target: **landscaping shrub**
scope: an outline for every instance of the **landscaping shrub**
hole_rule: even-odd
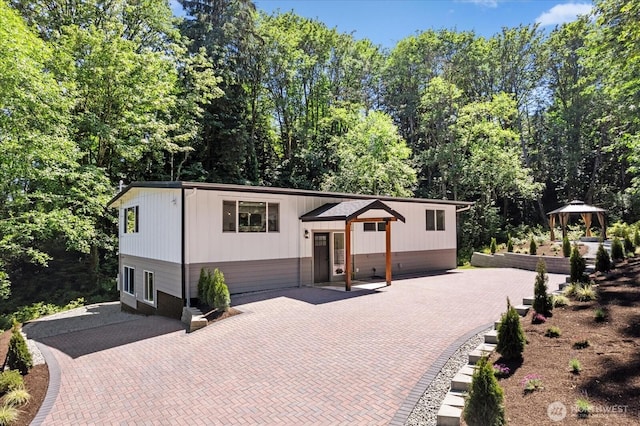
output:
[[[588,418],[591,413],[593,409],[591,405],[587,399],[583,398],[579,398],[576,402],[576,411],[578,418]]]
[[[505,377],[509,376],[509,375],[511,371],[510,371],[509,367],[504,364],[500,363],[494,363],[493,366],[494,375],[497,377]]]
[[[506,250],[507,248],[507,252],[513,252],[513,241],[510,234],[508,236]]]
[[[586,301],[592,301],[597,299],[597,294],[592,284],[585,284],[579,286],[576,291],[576,300],[585,302]]]
[[[602,308],[597,308],[595,311],[594,318],[596,322],[603,322],[607,319],[607,315],[606,311]]]
[[[537,262],[536,270],[537,274],[535,279],[534,290],[533,308],[536,313],[541,314],[546,317],[550,316],[553,306],[551,298],[547,293],[548,287],[547,288],[548,281],[548,277],[546,273],[546,263],[541,259]]]
[[[582,367],[580,361],[576,358],[574,358],[570,360],[569,365],[572,373],[575,374],[579,374],[582,369]]]
[[[30,401],[31,396],[27,390],[23,388],[20,388],[9,391],[4,397],[4,403],[11,406],[20,406],[25,404]]]
[[[24,387],[24,382],[22,376],[19,371],[13,370],[7,370],[0,373],[0,395],[5,394],[6,392]]]
[[[582,339],[575,342],[574,341],[573,348],[576,349],[584,349],[589,347],[590,346],[590,342],[586,339]]]
[[[611,266],[611,261],[609,255],[607,251],[604,247],[602,243],[600,243],[596,255],[595,270],[601,272],[606,272],[610,270]]]
[[[566,306],[569,304],[569,300],[566,296],[560,295],[552,295],[552,302],[554,307],[559,307]]]
[[[531,255],[536,255],[537,253],[537,245],[532,235],[530,242],[529,253]]]
[[[20,412],[15,407],[7,405],[4,405],[0,407],[0,426],[10,425],[16,421]]]
[[[491,238],[490,247],[490,251],[492,255],[494,255],[497,249],[497,243],[495,238],[493,237]]]
[[[6,362],[9,368],[14,370],[18,370],[22,375],[26,375],[33,364],[31,353],[29,351],[25,340],[16,322],[13,328],[12,335],[10,339]]]
[[[530,393],[535,391],[544,389],[542,378],[539,374],[528,374],[520,382],[523,387],[523,391],[526,393]]]
[[[575,297],[579,288],[581,287],[580,283],[572,282],[567,285],[563,290],[563,294],[567,297]]]
[[[552,326],[548,328],[545,333],[545,336],[552,338],[556,338],[560,336],[561,336],[561,330],[556,326]]]
[[[624,239],[624,249],[626,253],[632,253],[632,255],[635,251],[635,246],[633,242],[629,236],[627,234]]]
[[[506,360],[517,359],[521,359],[525,346],[526,340],[520,320],[520,316],[507,298],[507,311],[503,314],[498,331],[498,342],[496,350]]]
[[[570,257],[571,253],[571,244],[569,238],[565,236],[563,239],[562,246],[563,256],[566,257]]]
[[[484,357],[480,359],[472,377],[469,393],[466,400],[463,415],[465,422],[470,426],[498,426],[506,424],[504,405],[504,393],[497,380],[494,375],[493,368],[486,358]]]
[[[207,297],[209,289],[209,284],[211,280],[211,272],[202,268],[200,272],[198,283],[198,297],[201,302],[207,303]]]
[[[570,258],[570,276],[571,282],[581,282],[584,280],[583,276],[586,269],[586,261],[581,255],[578,247],[576,243],[573,247]]]
[[[227,284],[226,285],[223,273],[217,268],[213,272],[212,280],[209,286],[209,295],[208,299],[210,305],[219,310],[226,311],[229,309],[230,303],[230,296]]]
[[[612,260],[617,261],[624,259],[625,255],[624,254],[624,249],[622,243],[618,237],[614,237],[611,244],[611,256]]]
[[[545,323],[547,319],[544,315],[534,312],[533,311],[532,319],[532,323],[535,324],[540,324]]]
[[[640,246],[640,232],[638,228],[636,228],[634,233],[633,242],[636,247]]]

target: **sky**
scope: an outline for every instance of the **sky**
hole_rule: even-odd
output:
[[[253,0],[257,8],[268,13],[293,11],[300,16],[319,20],[330,28],[335,28],[344,33],[352,33],[356,39],[367,38],[376,44],[389,48],[405,37],[430,29],[474,30],[480,36],[489,37],[501,31],[502,27],[514,27],[520,24],[531,24],[538,22],[543,28],[552,29],[555,25],[574,20],[578,14],[588,14],[593,4],[588,0]],[[171,0],[174,13],[181,14],[176,0]]]

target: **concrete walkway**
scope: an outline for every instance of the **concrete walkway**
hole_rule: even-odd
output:
[[[115,322],[80,329],[66,326],[63,317],[55,321],[62,334],[55,334],[51,323],[47,333],[33,334],[42,344],[52,373],[53,394],[34,423],[52,425],[87,424],[168,424],[174,425],[249,424],[403,424],[408,415],[406,407],[412,404],[424,375],[448,347],[462,335],[494,321],[505,308],[507,295],[515,305],[521,303],[521,297],[533,295],[534,272],[509,269],[476,269],[395,281],[391,287],[346,293],[332,290],[307,288],[274,291],[234,298],[231,303],[243,313],[190,334],[185,333],[181,323],[161,317],[113,316]],[[550,274],[550,288],[563,281],[565,277]]]

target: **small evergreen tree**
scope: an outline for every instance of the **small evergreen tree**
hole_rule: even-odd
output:
[[[624,239],[624,245],[625,253],[635,253],[635,246],[631,238],[627,235]]]
[[[492,237],[491,240],[490,247],[490,251],[492,255],[494,255],[497,249],[497,245],[496,238]]]
[[[618,237],[614,237],[612,241],[611,248],[611,256],[612,260],[616,261],[624,259],[625,255],[624,254],[624,249],[622,243]]]
[[[568,238],[568,237],[565,236],[563,239],[562,246],[563,256],[567,258],[570,257],[571,253],[571,244]]]
[[[606,272],[610,270],[611,266],[611,261],[608,253],[604,247],[602,243],[600,243],[597,251],[596,256],[595,270],[601,272]]]
[[[533,310],[537,313],[547,317],[551,315],[551,311],[553,307],[553,303],[550,295],[547,294],[548,286],[548,277],[546,273],[546,265],[544,260],[540,259],[537,264],[536,270],[537,274],[535,279],[534,290]]]
[[[583,279],[583,275],[586,269],[586,261],[581,255],[577,244],[574,244],[570,258],[570,278],[571,282],[581,282]]]
[[[503,314],[498,331],[498,343],[495,351],[501,354],[503,358],[507,360],[516,359],[520,359],[525,346],[526,341],[523,329],[520,320],[520,316],[507,298],[507,311]]]
[[[536,255],[537,253],[537,245],[532,235],[530,242],[530,246],[529,253],[531,255]]]
[[[14,323],[11,337],[9,342],[9,346],[7,354],[6,363],[10,369],[19,371],[22,375],[26,375],[33,366],[33,362],[31,354],[28,349],[26,342],[17,323]]]
[[[506,424],[504,405],[504,391],[500,386],[494,374],[493,367],[488,361],[486,357],[480,359],[472,377],[469,393],[465,403],[463,414],[465,422],[470,426],[500,426]]]
[[[226,311],[229,309],[230,303],[230,296],[227,284],[226,285],[223,273],[217,268],[213,272],[212,280],[210,284],[208,301],[210,305],[219,310]]]
[[[200,274],[198,284],[198,297],[200,301],[204,303],[208,303],[208,294],[210,279],[211,272],[202,268]]]
[[[513,242],[510,234],[508,235],[507,246],[507,252],[511,253],[512,251],[513,253]]]
[[[640,231],[636,227],[634,234],[633,242],[636,247],[640,246]]]

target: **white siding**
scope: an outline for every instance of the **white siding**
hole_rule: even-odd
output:
[[[179,189],[134,188],[118,202],[119,218],[119,243],[120,253],[124,255],[132,255],[145,258],[177,263],[181,263],[181,193]],[[124,212],[127,207],[138,206],[138,216],[139,229],[138,233],[124,233]]]

